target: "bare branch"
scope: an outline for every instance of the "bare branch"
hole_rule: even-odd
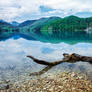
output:
[[[36,58],[35,58],[32,56],[26,56],[30,58],[35,62],[39,64],[45,65],[49,65],[40,71],[38,72],[31,73],[30,76],[33,75],[33,76],[36,75],[40,75],[46,72],[54,66],[61,63],[66,62],[73,63],[81,61],[84,62],[88,62],[92,64],[92,57],[85,56],[81,56],[81,55],[75,53],[71,54],[64,53],[63,55],[64,57],[62,60],[53,62],[48,62],[44,60],[40,60]]]
[[[38,72],[30,73],[29,77],[30,76],[41,75],[51,69],[53,66],[48,66],[46,67],[40,71]]]
[[[33,59],[33,61],[39,64],[45,65],[54,66],[61,63],[66,62],[73,63],[81,61],[84,62],[88,62],[92,64],[92,57],[85,56],[81,56],[81,55],[75,53],[71,54],[64,53],[63,56],[65,57],[61,60],[52,62],[48,62],[44,60],[40,60],[36,58],[35,58],[32,56],[26,56],[28,57],[32,59]]]
[[[36,58],[35,58],[32,56],[26,56],[30,58],[35,62],[39,64],[52,66],[62,63],[64,61],[59,60],[61,61],[49,62],[48,62],[44,60],[40,60]]]

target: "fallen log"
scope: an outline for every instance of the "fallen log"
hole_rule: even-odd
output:
[[[63,56],[65,57],[61,60],[52,62],[48,62],[44,60],[40,60],[32,56],[26,56],[32,59],[33,61],[39,64],[45,65],[54,66],[61,63],[65,62],[74,63],[79,61],[92,63],[92,57],[85,56],[81,56],[81,55],[75,53],[71,54],[64,53]]]
[[[39,64],[52,66],[56,65],[63,62],[62,60],[53,62],[48,62],[44,60],[40,60],[36,58],[35,58],[32,56],[26,56],[30,58],[35,62]]]
[[[40,71],[38,72],[30,73],[30,77],[32,74],[32,76],[36,75],[40,75],[46,72],[54,66],[61,63],[65,62],[74,63],[80,61],[84,62],[88,62],[92,64],[92,57],[85,56],[81,56],[81,55],[75,53],[71,54],[64,53],[63,56],[65,57],[63,59],[58,61],[52,62],[48,62],[44,60],[40,60],[36,58],[35,58],[32,56],[26,56],[30,58],[35,62],[39,64],[46,65],[48,66],[46,67]]]

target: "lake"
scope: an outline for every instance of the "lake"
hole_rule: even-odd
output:
[[[58,43],[44,42],[32,40],[28,40],[22,37],[16,36],[9,38],[5,40],[1,40],[0,43],[0,81],[9,80],[13,82],[15,81],[19,81],[28,80],[32,78],[35,78],[35,76],[29,76],[30,73],[37,72],[45,68],[47,66],[41,65],[40,65],[34,62],[30,59],[25,56],[30,55],[31,55],[39,59],[45,60],[51,62],[58,60],[61,60],[63,57],[62,53],[67,53],[71,54],[72,53],[76,53],[81,55],[92,56],[92,43],[83,41],[84,42],[78,41],[74,42],[71,40],[64,41],[64,40]],[[82,61],[75,63],[63,63],[53,67],[50,69],[45,73],[41,76],[48,76],[50,74],[56,74],[62,72],[75,72],[85,74],[90,78],[92,77],[92,65],[86,62],[80,62]],[[71,44],[72,43],[74,44]]]

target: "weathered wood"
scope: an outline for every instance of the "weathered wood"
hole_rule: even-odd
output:
[[[63,55],[64,57],[62,60],[53,62],[48,62],[44,60],[40,60],[36,58],[35,58],[32,56],[26,56],[30,58],[35,62],[39,64],[46,65],[48,66],[46,67],[40,71],[38,72],[31,73],[30,76],[33,75],[33,76],[36,75],[40,75],[46,72],[54,66],[61,63],[65,62],[74,63],[80,61],[84,62],[88,62],[92,64],[92,57],[85,56],[81,56],[81,55],[75,53],[71,54],[64,53]]]
[[[40,60],[36,58],[35,58],[32,56],[26,56],[30,58],[35,62],[39,64],[45,65],[54,66],[61,63],[65,62],[74,63],[79,61],[92,63],[92,57],[85,56],[81,56],[81,55],[75,53],[71,54],[64,53],[63,56],[65,57],[61,60],[52,62],[48,62],[44,60]]]
[[[29,73],[31,74],[28,76],[36,76],[34,75],[38,76],[43,74],[52,68],[54,66],[46,66],[45,68],[38,72]]]
[[[61,61],[49,62],[48,62],[44,60],[40,60],[36,58],[35,58],[32,56],[26,56],[30,58],[35,62],[39,64],[52,66],[62,63],[64,61],[59,60]]]

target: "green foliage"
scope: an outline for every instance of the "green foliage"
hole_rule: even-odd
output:
[[[73,16],[69,16],[71,17],[67,17],[56,21],[53,21],[46,25],[42,27],[42,30],[45,30],[43,29],[48,30],[49,27],[52,27],[54,29],[52,30],[56,30],[59,31],[57,30],[64,31],[73,31],[80,30],[78,31],[83,30],[87,28],[87,23],[86,19],[80,18]]]
[[[30,21],[26,21],[20,24],[20,26],[15,27],[5,22],[0,22],[0,34],[4,34],[7,33],[9,34],[16,33],[29,34],[40,38],[40,36],[46,37],[48,39],[52,38],[67,39],[67,38],[69,39],[70,38],[75,39],[79,37],[82,38],[91,36],[90,37],[92,36],[88,34],[85,30],[87,30],[87,28],[91,28],[91,35],[92,33],[92,17],[88,18],[81,18],[74,16],[68,16],[70,17],[61,18],[57,17],[43,18],[36,20]]]

